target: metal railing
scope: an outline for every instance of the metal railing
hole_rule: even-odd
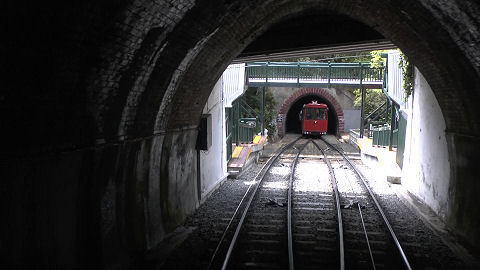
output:
[[[233,144],[238,145],[241,143],[251,143],[253,140],[255,135],[259,130],[259,118],[256,111],[252,108],[244,101],[242,97],[238,97],[235,101],[232,102],[232,108],[226,108],[225,111],[226,130],[227,158],[228,162],[231,158],[233,150]]]
[[[261,81],[266,83],[271,82],[285,82],[296,83],[315,82],[327,84],[332,84],[346,82],[353,84],[372,83],[378,83],[380,88],[384,78],[384,68],[374,68],[368,63],[316,63],[272,62],[255,62],[253,63],[248,63],[246,67],[247,78],[249,83],[255,81]]]
[[[258,126],[258,118],[241,118],[239,119],[238,120],[238,142],[243,143],[251,143],[256,133],[256,130]]]
[[[355,129],[351,129],[349,133],[350,137],[349,135],[349,141],[358,147],[359,147],[358,140],[360,137],[360,131],[359,129],[353,130]]]
[[[377,146],[385,146],[385,147],[390,145],[390,129],[391,131],[390,125],[386,124],[382,125],[379,125],[372,128],[373,139],[372,140],[372,145]],[[393,131],[392,144],[393,147],[397,147],[398,143],[397,144],[398,138],[398,129],[394,129]]]

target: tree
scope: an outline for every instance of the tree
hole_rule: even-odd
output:
[[[386,101],[386,97],[384,93],[383,93],[381,89],[366,89],[366,103],[365,101],[364,107],[365,117],[367,116],[380,106]],[[356,89],[352,91],[355,95],[355,98],[354,105],[360,107],[361,105],[361,93],[360,89]],[[385,120],[383,116],[381,118],[377,120]]]
[[[265,125],[268,131],[268,136],[274,135],[276,130],[276,122],[275,101],[272,93],[266,90],[265,95],[265,105],[264,109]],[[260,100],[261,98],[261,88],[255,88],[251,87],[246,90],[243,97],[247,104],[254,109],[258,116],[262,115],[261,114]],[[258,130],[260,131],[260,127]]]
[[[366,89],[366,99],[364,105],[364,110],[365,116],[367,116],[384,103],[386,100],[385,94],[383,93],[381,89]],[[386,50],[379,50],[375,51],[371,51],[369,60],[371,67],[377,68],[386,67],[386,59],[382,57],[382,54],[386,53]],[[361,105],[361,100],[362,94],[360,89],[356,89],[352,91],[355,95],[355,100],[354,105],[360,107]],[[378,120],[385,120],[383,116]]]

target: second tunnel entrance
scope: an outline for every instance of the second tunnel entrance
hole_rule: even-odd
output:
[[[338,116],[334,108],[333,104],[323,97],[319,95],[311,94],[301,97],[292,103],[286,114],[285,129],[286,133],[301,133],[301,125],[299,119],[299,114],[304,104],[311,103],[309,102],[315,101],[326,104],[329,108],[328,113],[328,134],[337,134],[338,130]]]

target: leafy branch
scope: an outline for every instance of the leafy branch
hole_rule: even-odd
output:
[[[407,56],[402,52],[400,52],[400,56],[399,67],[402,71],[403,81],[403,87],[405,91],[406,97],[407,98],[412,94],[413,90],[414,83],[413,80],[413,66],[410,62]]]

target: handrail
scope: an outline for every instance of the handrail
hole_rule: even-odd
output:
[[[259,118],[259,117],[256,110],[251,107],[246,101],[242,99],[242,104],[243,102],[242,106],[243,108],[243,105],[246,105],[247,109],[250,110],[249,114],[251,117],[255,117]],[[251,112],[253,112],[254,115],[253,116]]]
[[[242,105],[244,104],[240,104],[240,108],[250,117],[254,118],[257,116],[255,116],[248,110]]]
[[[365,118],[367,119],[369,118],[384,106],[386,105],[386,101],[382,104],[376,109]]]
[[[377,81],[379,82],[384,80],[384,67],[376,68],[377,67],[372,67],[370,63],[319,63],[289,62],[255,62],[246,64],[247,76],[250,79],[264,79],[266,84],[269,79],[282,80],[296,80],[296,82],[314,80],[328,80],[328,85],[333,80],[344,80]]]

